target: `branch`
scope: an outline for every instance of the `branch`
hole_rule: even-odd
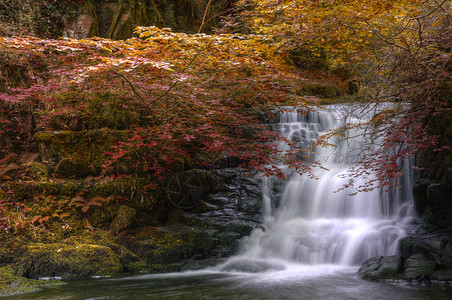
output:
[[[209,0],[209,2],[207,4],[204,14],[202,22],[199,28],[197,33],[200,33],[202,29],[206,22],[205,20],[208,12],[208,10],[212,1],[213,0]]]
[[[376,30],[373,27],[370,23],[366,21],[366,22],[372,30],[372,31],[376,33],[379,38],[384,42],[395,47],[403,50],[413,57],[413,61],[414,60],[421,66],[434,75],[437,75],[437,73],[426,65],[426,64],[420,61],[411,51],[409,47],[409,45],[404,36],[401,37],[407,46],[405,47],[392,41],[390,41],[388,37],[386,37]]]
[[[425,18],[431,15],[432,14],[437,10],[441,8],[442,9],[443,9],[442,5],[448,1],[449,0],[444,0],[440,3],[439,4],[436,0],[435,2],[437,5],[437,7],[436,7],[426,14],[418,17],[410,18],[413,19],[420,19]]]
[[[229,11],[234,10],[234,8],[229,8],[231,9],[228,9],[224,11],[218,13],[214,15],[204,22],[207,23],[216,17],[221,15]],[[199,31],[198,32],[199,34]]]
[[[151,101],[150,104],[152,104],[156,102],[158,100],[162,98],[167,95],[170,91],[180,83],[180,81],[176,80],[169,88],[169,89],[159,96]],[[193,57],[189,63],[181,72],[182,73],[186,71],[195,60],[206,48],[202,49],[200,49]]]
[[[121,77],[123,79],[129,84],[132,89],[132,90],[138,97],[142,102],[143,103],[145,108],[150,109],[148,110],[152,111],[152,109],[146,105],[146,101],[145,100],[135,87],[133,83],[126,77],[122,74],[118,72],[115,70],[110,70],[113,72],[117,75]]]

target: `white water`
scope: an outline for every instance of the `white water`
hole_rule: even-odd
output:
[[[338,267],[346,267],[359,265],[367,259],[379,255],[397,255],[398,240],[406,235],[405,229],[407,224],[412,222],[414,214],[411,193],[412,172],[408,160],[403,163],[407,175],[400,179],[403,187],[395,191],[388,192],[378,189],[349,196],[355,191],[350,188],[337,192],[347,181],[338,176],[345,173],[367,151],[374,151],[374,147],[367,148],[363,129],[355,129],[348,134],[355,137],[342,142],[332,141],[337,147],[317,147],[316,154],[311,159],[319,161],[329,170],[320,170],[316,173],[318,181],[310,179],[306,176],[294,175],[286,185],[280,201],[271,198],[272,179],[264,178],[262,186],[264,213],[262,228],[256,228],[250,235],[242,241],[239,254],[222,265],[220,269],[227,271],[234,270],[256,272],[270,270],[282,270],[294,265],[304,265]],[[355,106],[329,106],[326,110],[305,113],[294,111],[282,112],[277,129],[284,136],[306,148],[319,136],[340,125],[346,115],[348,123],[371,118],[374,112],[363,112]],[[364,182],[364,178],[355,183],[359,185]],[[282,144],[282,149],[289,146]]]

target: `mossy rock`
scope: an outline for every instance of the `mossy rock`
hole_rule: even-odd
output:
[[[24,277],[18,275],[17,270],[12,266],[6,266],[0,268],[0,296],[4,296],[24,293],[33,292],[45,286],[61,285],[65,283],[57,280],[48,281],[50,280],[40,280],[28,279]]]
[[[111,229],[114,233],[118,233],[125,230],[126,229],[132,225],[135,219],[136,214],[136,210],[132,208],[125,205],[122,205],[118,210],[116,215],[112,223],[111,224]]]
[[[452,269],[447,269],[445,270],[440,270],[433,272],[433,274],[431,276],[431,280],[444,281],[452,282]]]
[[[436,261],[435,261],[426,255],[419,253],[411,256],[406,260],[405,265],[405,277],[408,279],[419,279],[423,280],[425,279],[429,279],[434,272],[436,267]]]
[[[358,272],[358,276],[366,280],[375,281],[379,281],[391,279],[395,279],[401,276],[401,272],[403,268],[403,262],[402,257],[398,256],[388,256],[386,257],[382,256],[378,256],[369,259],[364,262],[360,268]]]
[[[23,275],[28,278],[56,277],[73,278],[83,278],[97,276],[111,276],[120,275],[123,270],[120,260],[111,248],[102,245],[88,244],[69,244],[65,243],[43,244],[39,243],[29,245],[26,250],[21,260],[21,265],[23,269]]]
[[[45,131],[36,133],[35,138],[39,148],[42,162],[46,164],[54,167],[65,158],[68,159],[77,166],[100,169],[105,159],[105,153],[109,151],[112,145],[119,143],[120,141],[124,141],[128,138],[129,132],[125,130],[112,130],[105,128],[105,129],[81,131],[76,132],[72,131]],[[74,175],[78,175],[76,171]]]
[[[100,94],[86,94],[84,102],[87,106],[87,116],[85,116],[85,121],[87,129],[94,130],[94,129],[109,128],[117,130],[127,130],[140,123],[139,114],[135,103],[130,101],[126,96],[125,98],[119,93],[116,94],[112,93],[104,93]]]
[[[179,262],[194,258],[200,259],[208,257],[216,245],[216,241],[206,232],[201,230],[178,225],[177,227],[167,227],[163,228],[151,227],[142,228],[128,243],[133,251],[142,257],[146,257],[148,264],[152,265],[161,264],[165,265]]]
[[[62,158],[55,167],[54,172],[54,174],[64,177],[86,177],[91,175],[95,175],[99,172],[92,166],[87,166],[82,164],[76,163],[71,159],[66,158]]]
[[[137,255],[124,246],[120,244],[120,240],[119,240],[109,232],[101,231],[83,231],[78,234],[66,239],[66,242],[70,244],[93,244],[106,246],[115,252],[123,267],[123,272],[142,272],[148,269],[148,267],[144,261],[140,259]]]
[[[418,214],[426,224],[434,226],[436,230],[452,232],[452,221],[450,217],[452,214],[452,196],[451,198],[452,189],[449,185],[445,184],[432,183],[432,182],[426,179],[422,179],[415,182],[413,189],[413,192],[415,207]]]

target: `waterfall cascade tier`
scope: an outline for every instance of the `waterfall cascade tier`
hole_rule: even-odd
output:
[[[350,135],[355,137],[342,141],[331,141],[337,146],[328,148],[318,147],[311,159],[321,162],[327,170],[319,170],[316,174],[319,180],[312,180],[306,176],[294,175],[287,183],[276,208],[275,200],[270,197],[271,179],[263,178],[264,221],[263,225],[255,229],[241,244],[240,254],[222,266],[227,270],[250,269],[256,270],[277,268],[271,261],[284,261],[313,265],[329,264],[347,266],[359,265],[368,258],[379,255],[397,255],[398,240],[406,235],[405,230],[407,224],[412,222],[414,214],[411,193],[412,171],[408,161],[403,162],[406,173],[401,180],[402,188],[388,192],[378,189],[350,196],[354,191],[350,188],[338,191],[347,181],[339,175],[346,173],[366,151],[373,151],[374,146],[369,146],[361,129],[356,128]],[[356,105],[338,105],[312,111],[281,111],[280,122],[275,129],[287,138],[306,148],[319,136],[340,125],[343,119],[350,123],[371,118],[372,114],[362,112]],[[289,146],[281,143],[281,150]]]

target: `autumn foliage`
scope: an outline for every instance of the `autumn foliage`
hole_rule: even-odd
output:
[[[104,143],[112,142],[107,138],[117,136],[106,152],[94,154],[103,147],[87,144],[88,148],[59,162],[53,162],[55,169],[68,159],[77,164],[89,162],[93,175],[114,176],[136,176],[148,178],[147,189],[161,189],[172,174],[195,168],[216,168],[225,159],[233,159],[242,167],[253,172],[286,177],[273,162],[282,160],[301,173],[310,173],[312,168],[300,159],[300,149],[282,153],[273,142],[282,138],[265,124],[263,119],[272,114],[278,105],[287,104],[306,106],[305,98],[289,92],[303,80],[290,68],[267,36],[183,34],[153,27],[137,27],[137,37],[124,41],[116,41],[99,38],[80,40],[63,39],[47,40],[31,37],[0,37],[0,53],[4,58],[5,72],[2,73],[0,94],[2,121],[0,125],[2,157],[12,152],[37,151],[36,140],[48,140],[53,136],[71,141],[77,136],[66,131],[79,132],[91,138],[94,143],[101,143],[100,134],[106,134]],[[72,149],[63,149],[67,154]]]
[[[344,126],[326,135],[317,143],[324,144],[333,136],[348,137],[342,133],[351,128],[362,128],[369,143],[368,147],[379,145],[374,153],[364,156],[359,164],[350,170],[349,186],[353,185],[357,178],[367,178],[367,184],[357,187],[356,191],[365,191],[378,187],[398,187],[398,178],[402,174],[400,166],[405,159],[411,159],[424,152],[442,153],[441,157],[432,160],[447,161],[450,156],[450,137],[447,133],[450,123],[451,92],[450,83],[452,24],[450,13],[451,4],[450,0],[438,1],[408,0],[398,1],[356,1],[352,0],[342,1],[327,0],[317,1],[288,1],[244,0],[239,2],[242,28],[249,28],[258,33],[271,35],[280,47],[289,50],[300,46],[318,57],[326,57],[330,65],[345,66],[359,74],[362,89],[350,100],[362,103],[363,109],[372,112],[376,103],[393,102],[392,108],[383,110],[369,122],[350,124],[344,119]],[[433,177],[445,179],[447,167],[443,165]],[[370,179],[369,174],[375,174],[375,179]],[[421,162],[424,166],[430,163]]]
[[[375,153],[364,156],[350,174],[350,186],[358,178],[374,174],[357,192],[384,186],[397,186],[401,161],[415,157],[422,150],[447,153],[451,149],[442,134],[449,125],[445,124],[442,129],[432,128],[431,118],[448,116],[450,108],[450,80],[451,34],[450,1],[422,1],[418,0],[390,1],[303,1],[242,0],[237,3],[237,13],[224,20],[225,28],[218,32],[234,32],[238,28],[251,34],[226,33],[209,35],[176,33],[166,28],[136,27],[136,37],[123,41],[117,41],[95,37],[83,40],[61,39],[42,39],[28,36],[0,38],[0,56],[2,63],[0,78],[0,159],[14,152],[36,152],[39,132],[50,133],[60,137],[70,136],[62,131],[92,132],[93,141],[99,142],[99,133],[117,137],[108,141],[108,150],[94,154],[100,147],[88,148],[82,157],[65,157],[77,164],[95,154],[96,161],[87,159],[94,175],[108,178],[138,176],[149,180],[146,189],[160,190],[173,174],[193,169],[217,168],[226,159],[233,159],[244,169],[284,178],[285,174],[278,168],[276,162],[282,162],[301,173],[313,177],[312,169],[316,164],[306,162],[304,149],[281,152],[274,141],[283,139],[263,122],[280,105],[308,106],[307,100],[296,92],[305,81],[291,64],[289,54],[295,49],[326,60],[327,72],[341,70],[352,73],[359,86],[351,100],[371,109],[375,103],[392,102],[391,108],[381,111],[369,122],[350,124],[328,134],[318,144],[326,143],[330,136],[341,136],[345,129],[363,127],[370,144],[379,141]],[[80,197],[74,203],[86,210],[103,202],[93,197]],[[10,195],[0,195],[1,201],[9,201]]]

